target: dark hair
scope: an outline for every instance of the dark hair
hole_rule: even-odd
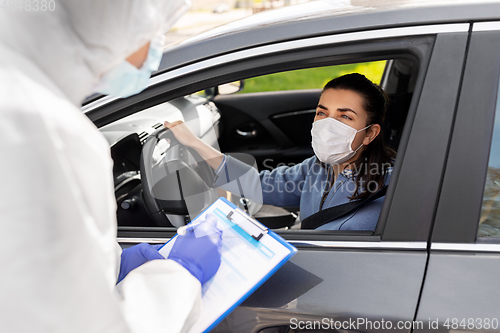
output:
[[[366,126],[373,124],[378,124],[382,127],[379,135],[364,149],[357,160],[353,162],[358,173],[355,182],[356,188],[353,194],[349,199],[352,200],[364,199],[384,186],[388,168],[392,166],[392,162],[395,156],[395,152],[386,145],[384,131],[384,122],[388,101],[388,97],[381,87],[373,83],[363,75],[358,73],[352,73],[336,78],[328,82],[323,89],[323,91],[330,89],[340,89],[353,91],[361,95],[364,100],[364,108],[367,113],[368,118]],[[377,168],[378,172],[372,172],[373,168]],[[376,182],[377,186],[370,186]]]

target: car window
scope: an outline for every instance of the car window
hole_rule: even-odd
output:
[[[280,72],[248,78],[238,82],[231,82],[217,88],[218,94],[213,101],[222,114],[221,120],[224,124],[224,130],[219,138],[220,150],[226,154],[241,153],[254,156],[258,170],[271,172],[280,167],[287,167],[286,172],[292,174],[303,169],[318,173],[317,179],[323,180],[322,169],[316,170],[314,166],[314,153],[311,146],[311,128],[322,87],[332,79],[346,74],[359,73],[385,89],[390,100],[384,123],[385,127],[384,136],[386,145],[393,150],[392,157],[382,168],[390,169],[386,175],[386,182],[375,187],[373,192],[388,184],[412,97],[418,70],[416,63],[406,59],[392,59],[373,62],[361,62]],[[284,188],[279,187],[280,173],[275,174],[272,184],[267,178],[263,178],[264,205],[254,216],[266,225],[274,229],[279,229],[283,227],[300,228],[295,222],[311,215],[312,208],[292,199],[295,189],[303,195],[311,195],[310,202],[321,202],[324,208],[333,207],[337,200],[340,204],[349,201],[340,196],[348,190],[349,176],[343,172],[338,183],[326,185],[319,182],[306,185],[325,189],[321,197],[317,197],[316,190],[301,192],[298,188],[315,177],[307,178],[293,177],[287,174]],[[354,210],[345,216],[331,219],[332,223],[321,225],[320,230],[374,230],[384,199],[383,195],[378,199],[368,203],[364,209]],[[220,87],[242,83],[242,89],[236,93],[225,94]],[[268,128],[280,133],[281,137],[274,135]],[[208,97],[211,92],[200,92]],[[328,186],[335,187],[331,192]],[[311,229],[318,229],[315,224]]]
[[[493,134],[491,145],[490,154],[486,179],[478,231],[477,237],[489,237],[500,238],[500,106],[497,100]]]
[[[241,189],[226,189],[224,184],[218,185],[217,195],[207,196],[200,207],[210,203],[212,197],[223,196],[251,214],[271,229],[301,229],[299,222],[314,213],[313,205],[301,207],[301,201],[294,198],[294,192],[300,193],[303,186],[311,186],[311,191],[304,191],[314,197],[304,202],[316,202],[326,208],[349,201],[347,195],[353,186],[349,172],[344,173],[338,184],[329,179],[321,165],[314,164],[314,154],[311,144],[311,129],[322,87],[333,78],[352,73],[362,74],[385,89],[390,100],[384,123],[386,130],[384,135],[387,146],[397,151],[412,99],[419,67],[416,62],[403,58],[396,58],[375,62],[363,62],[272,73],[266,76],[233,78],[227,82],[153,107],[137,114],[138,120],[148,128],[138,134],[140,140],[144,140],[149,133],[161,127],[161,121],[183,119],[190,129],[200,135],[203,141],[229,156],[248,164],[242,156],[246,156],[259,171],[272,171],[282,166],[293,168],[274,183],[264,182],[268,201],[257,200],[248,193],[243,194]],[[372,233],[376,225],[384,199],[380,197],[365,205],[362,210],[351,211],[340,218],[330,218],[334,223],[318,230],[328,231],[336,230]],[[131,212],[130,196],[136,195],[127,187],[122,186],[117,193],[118,202],[118,226],[136,226],[137,222]],[[169,206],[163,211],[168,212],[168,220],[141,219],[141,226],[181,225],[185,220],[186,210],[179,211]],[[369,182],[369,189],[374,192],[388,184],[394,158],[383,165],[384,170],[391,169],[383,183]],[[289,176],[299,169],[318,173],[318,177],[311,177],[306,181],[298,172],[292,180]],[[252,80],[261,86],[259,94],[244,93]],[[190,189],[197,177],[188,178],[187,184],[180,185]],[[234,160],[225,170],[232,174],[236,167]],[[280,85],[268,83],[279,77],[284,82]],[[117,155],[122,146],[116,144],[112,151]],[[167,117],[167,110],[176,111],[175,115]],[[213,132],[202,128],[213,125]],[[129,173],[129,169],[120,171],[120,175]],[[115,165],[119,165],[118,157],[114,155]],[[222,174],[218,179],[229,179]],[[316,229],[315,225],[305,229],[309,230]],[[206,189],[202,186],[198,186],[200,192]],[[194,163],[194,171],[199,171]],[[245,189],[252,187],[241,185]]]
[[[364,75],[373,82],[380,84],[382,77],[386,65],[386,61],[379,61],[375,62],[367,62],[339,65],[289,71],[256,77],[245,80],[244,87],[239,93],[265,92],[270,91],[296,90],[307,89],[316,89],[321,88],[329,81],[333,78],[341,76],[345,74],[354,73],[359,73]]]

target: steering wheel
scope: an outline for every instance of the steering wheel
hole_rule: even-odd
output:
[[[180,144],[170,130],[165,127],[152,133],[147,139],[143,145],[140,162],[140,168],[144,202],[150,214],[158,226],[173,226],[178,227],[189,222],[189,215],[196,216],[218,198],[217,190],[212,188],[215,173],[209,165],[195,150]]]

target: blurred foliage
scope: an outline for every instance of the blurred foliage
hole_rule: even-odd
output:
[[[386,61],[380,61],[376,62],[371,62],[351,64],[306,69],[291,71],[273,74],[246,79],[244,88],[240,93],[262,92],[271,91],[289,90],[312,89],[321,89],[328,82],[332,79],[350,73],[360,73],[364,75],[369,79],[378,84],[380,83],[386,63]]]
[[[489,167],[487,175],[483,200],[480,222],[478,230],[478,237],[500,237],[500,168]]]

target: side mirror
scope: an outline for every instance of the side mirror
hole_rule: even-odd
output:
[[[239,80],[241,81],[237,81],[224,84],[217,87],[218,89],[218,93],[221,95],[227,95],[236,93],[242,91],[244,87],[244,80]]]

